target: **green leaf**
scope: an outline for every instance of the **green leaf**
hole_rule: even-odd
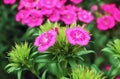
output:
[[[70,79],[66,77],[61,77],[63,78],[59,78],[62,79]]]
[[[72,69],[75,69],[77,65],[76,66],[76,62],[75,59],[71,58],[70,57],[69,61],[68,61]]]
[[[90,50],[81,50],[81,51],[74,53],[79,56],[84,55],[91,53],[96,53],[94,51]]]
[[[106,47],[107,48],[102,49],[103,52],[107,52],[112,54],[113,52],[111,49]]]
[[[18,70],[17,75],[18,79],[21,79],[22,75],[21,77],[22,74],[22,70]]]
[[[46,79],[46,74],[48,70],[45,70],[43,74],[42,75],[42,79]]]
[[[52,58],[54,57],[49,54],[44,54],[42,55],[41,55],[35,58],[34,61],[35,62],[44,63],[48,62],[52,62]]]
[[[62,69],[60,64],[58,63],[51,63],[51,65],[50,63],[48,67],[47,67],[50,72],[58,77],[58,79],[62,77],[65,71]]]

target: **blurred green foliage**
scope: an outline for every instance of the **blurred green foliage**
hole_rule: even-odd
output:
[[[8,75],[4,69],[4,68],[8,62],[7,57],[7,52],[10,51],[11,47],[15,45],[15,43],[19,43],[23,41],[28,41],[28,42],[32,41],[33,42],[34,37],[31,37],[31,36],[34,31],[34,29],[28,29],[27,26],[21,24],[15,21],[15,16],[17,12],[17,3],[13,5],[7,5],[3,4],[2,0],[0,0],[0,77],[3,79],[9,79],[9,78],[13,79],[17,79],[15,75],[14,74]],[[120,39],[120,23],[117,23],[115,27],[113,29],[106,31],[99,31],[96,27],[96,26],[95,22],[93,22],[87,25],[87,29],[89,30],[92,35],[92,39],[91,42],[87,48],[96,52],[96,55],[88,55],[92,58],[89,60],[90,59],[85,59],[88,60],[90,64],[96,64],[97,66],[102,68],[102,65],[108,64],[112,64],[113,60],[108,58],[110,56],[103,56],[102,52],[101,54],[101,49],[103,49],[109,41],[116,39]],[[84,0],[84,2],[83,3],[79,5],[88,10],[90,10],[90,6],[94,4],[101,5],[99,4],[106,3],[114,3],[118,5],[116,6],[120,6],[120,0]],[[35,77],[30,75],[32,73],[26,72],[23,74],[24,78],[22,79],[35,79]]]

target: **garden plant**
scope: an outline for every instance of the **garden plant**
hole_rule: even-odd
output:
[[[120,0],[1,0],[0,3],[0,62],[1,60],[0,69],[0,78],[3,79],[61,79],[120,79]]]

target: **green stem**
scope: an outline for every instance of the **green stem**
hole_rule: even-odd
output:
[[[30,71],[39,79],[41,79],[39,76],[39,75],[34,69]]]
[[[27,64],[28,69],[39,79],[41,79],[38,72],[37,73],[34,67],[34,66],[29,64],[28,66]]]

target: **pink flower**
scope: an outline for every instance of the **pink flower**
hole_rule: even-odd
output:
[[[53,13],[53,8],[42,8],[41,11],[43,15],[49,15]]]
[[[60,15],[59,11],[55,10],[53,10],[53,11],[49,16],[48,14],[48,19],[53,22],[56,22],[60,20]]]
[[[69,0],[75,4],[78,4],[82,2],[84,0]]]
[[[30,27],[34,27],[39,26],[42,24],[43,20],[42,16],[41,11],[35,9],[31,9],[30,12],[29,10],[25,18],[24,19],[25,23]]]
[[[92,13],[93,12],[98,10],[98,6],[96,5],[92,5],[91,8]]]
[[[51,30],[47,32],[44,32],[44,33],[40,35],[35,39],[34,46],[37,46],[38,48],[39,53],[40,52],[44,52],[45,51],[50,47],[54,45],[56,41],[56,36],[57,34],[55,30]]]
[[[51,8],[55,7],[58,1],[59,0],[40,0],[40,3],[41,7],[50,8]]]
[[[116,4],[103,4],[102,6],[101,4],[101,9],[108,13],[112,14],[116,8]]]
[[[75,11],[78,11],[78,7],[77,7],[73,5],[70,4],[64,7],[65,10]]]
[[[76,12],[74,11],[66,10],[65,9],[61,15],[61,20],[66,24],[71,24],[75,22],[76,22],[77,18],[76,16]]]
[[[28,10],[20,10],[16,15],[16,21],[19,22],[21,21],[23,25],[24,23],[25,25],[24,19],[26,15],[28,12]]]
[[[56,5],[57,8],[60,8],[64,6],[64,4],[68,1],[66,0],[58,0],[57,4]]]
[[[83,46],[85,46],[89,43],[90,39],[90,34],[82,28],[76,27],[74,28],[67,28],[66,31],[66,35],[67,39],[70,44],[77,45],[77,44]]]
[[[17,1],[15,0],[3,0],[4,4],[10,4],[11,5],[15,3]]]
[[[100,30],[104,30],[102,31],[106,30],[111,29],[115,26],[115,21],[112,16],[108,15],[104,15],[106,16],[103,16],[99,18],[97,18],[97,28]]]
[[[30,9],[36,7],[38,4],[39,0],[20,0],[20,2],[18,6],[18,10],[23,9],[21,8]]]
[[[83,22],[88,23],[90,23],[94,18],[94,16],[89,12],[85,10],[80,10],[78,13],[78,19]]]
[[[116,9],[113,13],[113,15],[114,19],[118,22],[120,22],[120,10],[118,10]]]
[[[111,67],[109,66],[111,65],[106,65],[105,68],[108,72],[109,71]]]
[[[120,76],[116,76],[115,79],[120,79]]]

